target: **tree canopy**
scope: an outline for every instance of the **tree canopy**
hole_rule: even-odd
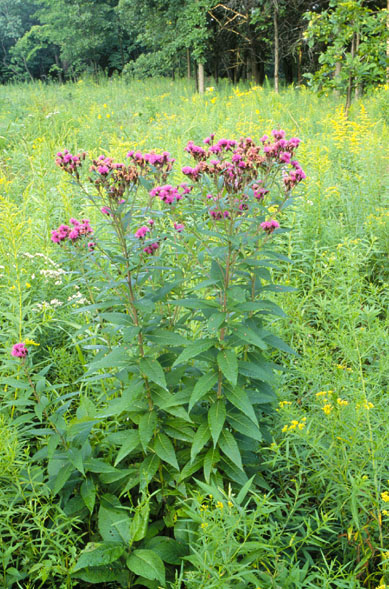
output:
[[[73,79],[85,72],[123,73],[127,76],[143,77],[159,75],[166,76],[193,76],[197,70],[217,81],[223,77],[235,82],[248,78],[261,85],[266,76],[273,79],[277,90],[280,78],[286,83],[301,83],[306,80],[318,89],[350,93],[353,89],[357,93],[374,83],[386,81],[388,73],[388,0],[227,0],[223,1],[213,0],[0,0],[0,81],[39,79]]]

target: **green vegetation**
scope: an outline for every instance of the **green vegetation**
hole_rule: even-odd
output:
[[[184,81],[91,81],[86,78],[62,87],[38,83],[0,87],[0,239],[1,337],[0,488],[1,584],[5,587],[43,588],[102,586],[188,588],[383,588],[389,584],[388,358],[388,129],[387,90],[383,86],[351,105],[348,118],[336,95],[318,97],[306,88],[275,93],[266,87],[222,84],[199,95]],[[168,182],[175,185],[187,180],[179,170],[190,162],[184,148],[191,139],[198,145],[211,133],[232,139],[250,136],[256,141],[278,127],[302,140],[296,155],[308,177],[295,188],[292,207],[280,212],[276,195],[266,211],[291,231],[275,233],[271,240],[273,253],[292,259],[262,270],[261,284],[280,283],[287,292],[267,292],[268,310],[279,304],[287,315],[263,315],[264,327],[296,349],[298,356],[289,354],[287,345],[263,353],[276,366],[274,388],[277,394],[255,409],[260,433],[256,441],[236,432],[237,419],[225,423],[215,416],[215,403],[206,395],[193,411],[181,390],[182,405],[173,420],[159,410],[157,424],[146,424],[133,386],[137,371],[125,363],[139,364],[139,338],[118,312],[131,316],[119,270],[124,263],[111,244],[101,272],[87,266],[92,256],[72,247],[70,256],[50,239],[50,232],[69,218],[89,218],[98,244],[109,238],[107,220],[71,178],[54,165],[55,154],[66,149],[123,160],[129,150],[169,152],[178,159]],[[227,367],[220,358],[187,355],[187,363],[170,372],[187,339],[199,342],[213,326],[201,319],[202,310],[167,314],[164,295],[140,283],[144,298],[139,310],[151,331],[153,320],[174,324],[167,343],[155,337],[145,356],[157,359],[163,371],[141,361],[155,405],[168,376],[170,393],[183,377],[191,395],[202,370],[221,374],[223,387],[235,381],[232,356]],[[157,223],[165,223],[166,249],[179,257],[184,283],[174,262],[165,257],[164,279],[178,281],[168,294],[168,301],[203,279],[209,282],[196,291],[204,304],[218,280],[199,241],[191,243],[192,255],[176,250],[167,225],[175,213],[162,204]],[[212,414],[209,433],[191,464],[185,457],[202,418],[201,407]],[[185,233],[203,218],[197,201],[189,199],[175,219],[186,225]],[[226,435],[233,431],[239,450],[232,446],[236,466],[243,455],[241,475],[223,455]],[[147,185],[140,187],[135,228],[144,225]],[[26,360],[11,357],[12,345],[23,342],[29,352]],[[229,353],[240,354],[241,344],[228,340]],[[132,235],[128,238],[135,256],[138,246]],[[209,229],[209,221],[201,221],[201,236]],[[154,273],[153,284],[162,286],[161,276]],[[216,260],[222,260],[223,248],[219,242]],[[218,382],[209,384],[217,397]],[[147,300],[156,302],[149,314]],[[215,334],[224,325],[216,320]]]

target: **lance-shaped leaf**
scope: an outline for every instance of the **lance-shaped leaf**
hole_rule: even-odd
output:
[[[208,413],[208,423],[215,448],[216,447],[221,431],[225,422],[226,416],[226,411],[225,402],[223,399],[219,399],[214,403],[213,403]]]
[[[237,382],[238,372],[238,363],[237,359],[236,354],[233,350],[226,349],[219,352],[217,356],[217,362],[220,369],[222,373],[229,382],[234,386],[235,386]]]

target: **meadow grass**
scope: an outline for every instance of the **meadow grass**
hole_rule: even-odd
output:
[[[35,84],[0,86],[0,274],[3,356],[7,356],[12,343],[32,337],[44,348],[58,386],[71,380],[83,349],[60,345],[71,331],[73,319],[60,308],[64,300],[57,252],[49,234],[65,218],[87,216],[93,221],[95,213],[54,164],[55,153],[65,147],[74,153],[81,150],[122,159],[129,149],[169,151],[178,160],[174,180],[181,181],[180,167],[188,161],[183,150],[188,140],[198,143],[212,131],[219,138],[259,137],[277,127],[303,139],[297,156],[308,177],[299,189],[301,195],[291,217],[292,232],[283,236],[284,251],[294,262],[277,278],[297,291],[285,294],[281,303],[288,317],[277,322],[278,333],[298,351],[299,356],[289,361],[289,370],[279,377],[279,408],[273,425],[274,437],[268,440],[263,465],[272,482],[268,491],[303,502],[308,515],[310,505],[330,515],[333,526],[322,542],[329,544],[321,564],[309,562],[310,575],[317,566],[313,580],[276,571],[265,587],[375,587],[389,581],[384,575],[389,559],[389,520],[382,494],[389,490],[388,447],[389,391],[388,332],[389,238],[388,175],[388,91],[382,88],[354,103],[347,120],[339,100],[332,96],[319,97],[305,88],[288,88],[278,95],[266,88],[222,84],[200,97],[187,82],[162,80],[138,82],[81,80],[64,86]],[[12,447],[0,459],[19,472],[24,458]],[[69,551],[73,551],[74,538],[69,538]],[[5,497],[8,493],[6,481],[2,481]],[[45,309],[36,310],[46,300]],[[194,583],[186,587],[207,586]]]

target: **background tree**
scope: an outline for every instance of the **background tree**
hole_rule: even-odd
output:
[[[349,0],[345,2],[337,2],[331,0],[329,8],[321,13],[308,12],[306,16],[310,21],[305,35],[311,48],[321,42],[324,46],[318,60],[320,65],[316,72],[305,74],[315,89],[325,91],[332,88],[339,93],[346,94],[346,112],[350,108],[353,90],[357,98],[363,89],[377,83],[384,82],[386,76],[387,58],[385,49],[388,37],[387,18],[386,10],[375,7],[370,7],[361,0]]]

